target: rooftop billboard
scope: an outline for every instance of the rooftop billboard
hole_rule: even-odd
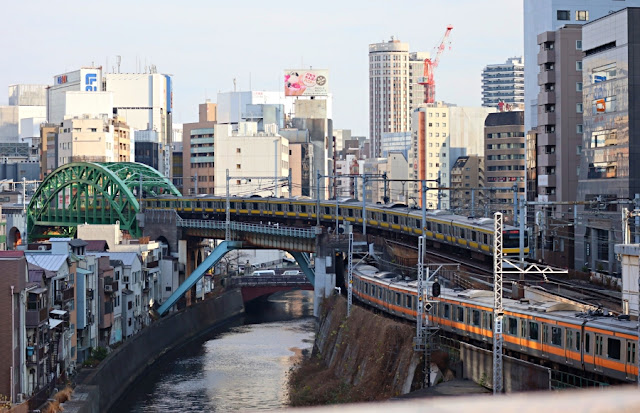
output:
[[[291,69],[285,70],[284,77],[284,86],[285,96],[324,96],[328,95],[328,70],[324,69],[313,70],[313,69]]]

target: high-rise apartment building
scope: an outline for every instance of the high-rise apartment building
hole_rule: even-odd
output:
[[[538,35],[539,52],[537,59],[539,66],[538,82],[539,86],[538,103],[538,125],[536,134],[529,134],[535,141],[535,150],[530,154],[528,192],[535,194],[528,200],[546,202],[572,202],[576,200],[576,190],[578,182],[578,169],[581,155],[583,120],[582,86],[583,82],[582,61],[582,25],[568,24],[555,31],[544,32]],[[573,218],[573,206],[565,204],[550,206],[538,206],[535,211],[544,211],[545,219],[543,226],[557,228],[545,240],[549,251],[545,255],[544,260],[550,264],[569,268],[573,268],[573,226],[569,227],[565,224]],[[529,215],[529,222],[533,222],[533,215]],[[542,253],[537,258],[542,259]],[[540,239],[539,246],[544,240]]]
[[[522,109],[524,105],[524,63],[522,57],[513,57],[506,60],[505,63],[488,65],[483,69],[482,76],[482,98],[483,102],[482,106],[493,107],[499,107],[500,102]]]
[[[492,189],[485,192],[492,212],[499,211],[506,214],[505,218],[507,222],[513,223],[514,205],[514,191],[519,198],[524,196],[525,190],[525,148],[524,111],[513,111],[492,113],[487,116],[485,123],[485,137],[484,141],[485,151],[485,186]]]
[[[583,113],[582,142],[579,173],[577,195],[577,201],[589,202],[585,205],[578,205],[578,219],[575,232],[575,266],[612,274],[621,274],[620,265],[614,253],[614,245],[622,243],[621,209],[629,206],[620,204],[619,200],[631,200],[640,195],[640,169],[633,164],[640,141],[640,130],[635,124],[640,108],[640,103],[634,98],[640,91],[636,73],[640,73],[640,64],[635,57],[634,51],[640,46],[640,32],[634,29],[640,19],[640,8],[626,8],[582,26],[582,47],[584,54],[582,62]]]
[[[418,78],[423,75],[425,58],[429,57],[429,53],[423,52],[409,53],[409,43],[404,43],[392,37],[390,41],[369,45],[369,104],[370,138],[372,142],[372,157],[381,157],[381,138],[383,133],[392,132],[405,132],[411,130],[411,114],[413,109],[424,103],[424,87],[418,84]]]
[[[607,15],[623,8],[640,6],[640,0],[524,0],[524,53],[525,75],[525,131],[529,131],[538,126],[537,115],[538,81],[539,68],[537,60],[538,51],[537,36],[542,32],[554,31],[567,24],[577,24],[581,25]]]

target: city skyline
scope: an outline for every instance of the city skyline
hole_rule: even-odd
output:
[[[198,105],[208,99],[215,103],[216,93],[233,90],[235,77],[239,90],[276,90],[280,90],[283,71],[288,68],[307,67],[328,68],[334,102],[334,125],[338,128],[352,129],[354,135],[368,136],[368,45],[394,37],[410,44],[411,49],[431,52],[441,38],[447,24],[453,24],[452,48],[445,53],[437,73],[437,99],[460,105],[481,106],[481,73],[484,66],[522,55],[522,2],[509,0],[462,1],[452,4],[431,1],[421,4],[404,1],[389,4],[382,2],[324,3],[322,10],[310,5],[267,7],[254,1],[239,6],[234,4],[211,6],[203,2],[193,2],[176,9],[167,2],[157,2],[152,5],[114,1],[109,8],[87,12],[83,2],[66,3],[64,18],[55,26],[46,21],[61,10],[48,2],[35,2],[39,13],[33,16],[33,7],[12,3],[6,6],[8,15],[28,16],[30,24],[19,23],[21,19],[8,19],[2,29],[5,58],[0,64],[0,88],[19,83],[36,83],[51,84],[54,75],[93,64],[111,71],[116,65],[116,55],[122,56],[121,72],[133,72],[155,63],[159,73],[174,75],[174,122],[183,123],[197,121]],[[6,104],[6,95],[0,92],[0,104]]]

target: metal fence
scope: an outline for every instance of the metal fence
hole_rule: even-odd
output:
[[[306,229],[289,227],[285,227],[277,225],[268,225],[252,224],[236,222],[230,222],[230,227],[231,231],[281,236],[286,237],[303,238],[307,238],[311,239],[316,237],[316,232],[314,228]],[[187,228],[207,229],[220,230],[225,230],[227,225],[225,221],[200,220],[188,219],[177,219],[177,226]]]
[[[555,370],[551,370],[551,388],[554,390],[583,388],[604,388],[609,386],[609,384],[593,380],[583,377]]]

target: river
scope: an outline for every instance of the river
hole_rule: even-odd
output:
[[[277,409],[287,406],[287,374],[302,353],[311,350],[314,338],[313,293],[307,290],[275,294],[268,299],[251,303],[246,308],[246,315],[219,329],[215,329],[164,357],[157,363],[136,383],[128,394],[112,408],[110,412],[164,412],[168,413],[214,411],[220,412]]]

